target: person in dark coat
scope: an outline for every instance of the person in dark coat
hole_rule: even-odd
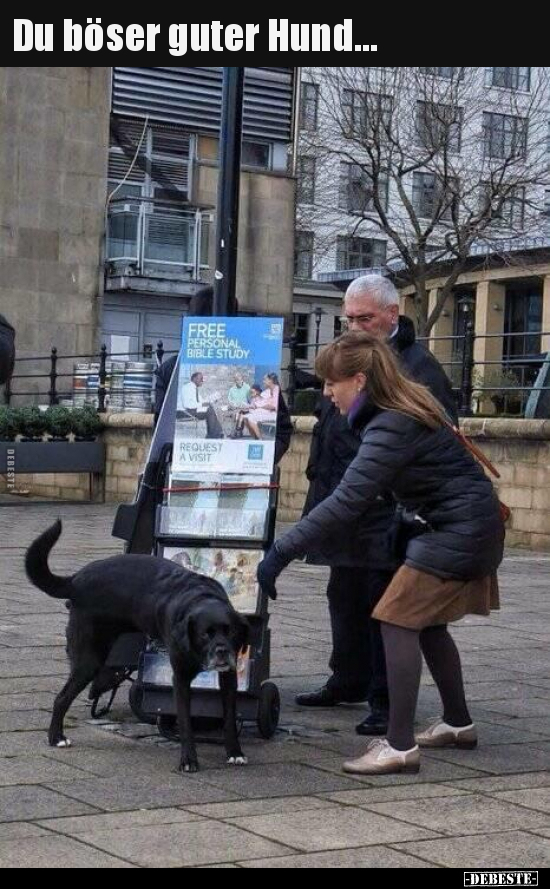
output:
[[[13,327],[7,320],[4,315],[0,314],[0,385],[6,384],[11,378],[13,373],[15,361],[15,331]]]
[[[316,691],[298,695],[296,701],[300,706],[329,707],[342,703],[368,700],[371,712],[357,727],[358,734],[383,735],[387,731],[388,701],[385,660],[379,624],[371,619],[371,611],[391,580],[396,563],[387,546],[387,531],[393,519],[395,506],[379,501],[358,520],[353,536],[345,531],[307,558],[311,563],[329,565],[331,569],[327,593],[333,642],[330,664],[332,674],[324,686]],[[388,341],[399,357],[403,369],[415,380],[428,387],[455,423],[459,420],[450,382],[436,358],[417,342],[413,323],[406,316],[399,316],[399,295],[392,282],[380,275],[371,274],[355,280],[346,293],[344,308],[348,329],[363,330]],[[307,473],[310,484],[304,512],[305,516],[335,490],[358,451],[360,439],[328,398],[323,398],[319,409],[319,421],[314,430]]]
[[[498,500],[490,480],[456,434],[443,409],[426,388],[403,376],[393,351],[377,338],[361,333],[347,333],[320,353],[316,363],[317,373],[325,382],[325,392],[361,437],[360,448],[336,490],[273,546],[258,569],[258,579],[264,592],[276,599],[275,579],[288,563],[314,550],[345,526],[352,536],[357,520],[383,496],[389,493],[422,525],[424,533],[412,536],[404,543],[404,560],[372,614],[381,623],[387,664],[390,709],[387,739],[371,742],[365,755],[343,766],[346,771],[362,775],[419,771],[419,747],[475,747],[478,735],[466,705],[459,654],[446,625],[469,614],[486,615],[499,604],[496,571],[503,558],[504,527]],[[444,709],[442,718],[415,739],[413,731],[423,653],[441,696]]]
[[[282,393],[280,392],[275,443],[275,464],[277,465],[289,449],[293,431],[293,427],[289,411]],[[178,355],[173,355],[161,364],[155,372],[155,424],[157,423],[172,377],[178,361]],[[192,298],[189,311],[190,317],[206,317],[212,315],[214,292],[212,287],[204,287]]]

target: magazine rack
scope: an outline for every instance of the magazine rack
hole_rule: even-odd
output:
[[[126,541],[126,552],[150,554],[179,561],[187,567],[220,580],[237,610],[245,615],[251,627],[250,648],[239,664],[238,720],[256,724],[262,737],[271,738],[279,725],[280,695],[276,685],[269,681],[271,643],[267,599],[255,585],[255,568],[274,540],[278,493],[278,470],[273,476],[259,475],[218,473],[176,468],[174,430],[178,420],[178,386],[181,356],[165,398],[135,503],[119,507],[112,535]],[[106,674],[117,675],[122,681],[137,670],[137,676],[130,693],[130,706],[140,720],[156,724],[163,735],[173,737],[176,730],[176,713],[173,693],[171,668],[167,653],[156,640],[147,640],[135,633],[120,639],[109,657]],[[223,715],[216,674],[201,674],[193,685],[191,710],[193,718],[222,719]]]
[[[162,521],[163,513],[168,507],[164,504],[158,506],[155,536],[155,551],[158,556],[179,561],[194,570],[202,571],[212,577],[223,575],[222,586],[235,579],[235,586],[239,587],[238,574],[248,574],[245,590],[231,597],[234,605],[248,620],[251,631],[249,648],[239,661],[238,676],[237,717],[239,721],[255,723],[261,736],[267,739],[273,737],[279,722],[280,698],[277,686],[269,681],[271,636],[267,598],[259,589],[255,579],[256,568],[265,550],[273,543],[277,507],[278,473],[270,479],[266,491],[265,529],[261,539],[252,541],[248,538],[204,538],[167,532]],[[176,712],[173,691],[171,667],[167,652],[155,640],[149,640],[141,654],[137,679],[133,689],[132,700],[138,707],[137,715],[149,722],[156,721],[161,734],[172,739],[176,729]],[[191,713],[194,718],[223,720],[223,713],[217,673],[202,673],[192,685]],[[173,491],[172,487],[163,491],[165,497]],[[219,493],[224,493],[223,482]],[[169,465],[165,477],[169,477]]]

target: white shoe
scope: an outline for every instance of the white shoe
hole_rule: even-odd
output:
[[[386,739],[376,739],[370,743],[365,754],[356,760],[344,763],[343,770],[351,774],[370,775],[400,773],[418,773],[420,766],[419,746],[407,751],[400,751],[393,749]]]
[[[453,727],[445,723],[443,719],[437,718],[428,729],[417,735],[415,739],[419,747],[428,748],[456,747],[466,749],[473,749],[477,747],[478,738],[477,735],[477,730],[474,724],[458,728]]]

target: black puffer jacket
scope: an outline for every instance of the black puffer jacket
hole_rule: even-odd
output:
[[[396,411],[381,411],[366,402],[355,422],[362,430],[362,440],[358,453],[335,492],[277,542],[277,549],[288,559],[297,558],[318,547],[320,543],[345,526],[354,534],[357,520],[381,493],[389,491],[407,508],[418,512],[432,530],[411,541],[407,549],[406,564],[439,577],[465,579],[487,576],[496,570],[503,557],[504,531],[498,501],[491,483],[481,468],[448,428],[433,430]]]
[[[319,548],[308,552],[307,563],[344,567],[368,567],[380,570],[392,570],[397,567],[389,548],[388,530],[396,508],[391,497],[380,498],[370,505],[364,515],[359,517],[353,528],[343,527],[333,533]],[[338,486],[349,466],[356,457],[361,441],[360,434],[350,428],[347,417],[341,415],[328,398],[321,398],[318,423],[314,427],[308,467],[306,471],[310,484],[303,515],[307,515],[318,505],[331,495]]]
[[[328,398],[323,398],[320,405],[318,422],[314,429],[307,474],[310,484],[303,515],[307,515],[336,489],[359,449],[360,435],[349,427],[347,418],[341,415]],[[369,506],[364,515],[358,517],[352,529],[346,528],[334,533],[307,557],[309,563],[333,566],[382,568],[391,570],[397,566],[389,551],[387,533],[395,509],[386,502],[379,500]],[[398,332],[389,343],[400,357],[402,368],[412,379],[425,385],[440,402],[453,422],[458,422],[456,403],[449,380],[436,358],[417,342],[413,322],[405,316],[400,316]]]
[[[449,379],[438,360],[422,345],[416,341],[416,334],[413,322],[407,316],[400,316],[397,335],[388,342],[399,356],[403,371],[412,379],[426,386],[442,405],[449,417],[454,423],[458,423],[457,405]]]
[[[11,377],[13,373],[15,358],[15,330],[3,315],[0,314],[0,385],[5,384]]]

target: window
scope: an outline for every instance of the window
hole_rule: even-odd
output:
[[[459,153],[461,149],[462,109],[456,106],[426,102],[418,102],[416,110],[416,135],[419,144],[428,150],[445,148],[449,151]]]
[[[336,315],[334,318],[334,338],[340,337],[344,331],[342,319],[340,316]]]
[[[351,136],[366,139],[374,135],[382,135],[391,128],[393,109],[393,100],[391,96],[345,89],[343,93],[343,100],[342,104],[344,127],[346,132]]]
[[[447,196],[443,195],[444,183],[432,173],[414,173],[413,180],[413,207],[419,217],[428,219],[439,218],[443,220],[447,220],[452,218],[453,205],[455,198],[451,183],[447,183]]]
[[[550,218],[550,190],[546,190],[545,192],[544,209],[544,215],[549,218]]]
[[[319,86],[313,83],[302,83],[301,88],[300,121],[300,128],[307,131],[313,131],[317,130],[318,114]]]
[[[434,76],[447,79],[452,79],[455,77],[463,78],[464,74],[464,67],[420,67],[420,72],[425,75]]]
[[[313,204],[315,200],[316,164],[316,159],[309,156],[303,156],[299,158],[298,167],[298,200],[300,203]]]
[[[349,270],[385,266],[387,247],[386,241],[359,237],[337,237],[337,270]]]
[[[189,170],[190,140],[188,135],[183,133],[179,130],[166,129],[155,126],[151,128],[151,144],[150,166],[152,185],[152,196],[156,199],[168,202],[177,202],[179,211],[181,201],[187,201],[189,197]]]
[[[108,260],[123,259],[130,259],[136,262],[138,257],[139,213],[142,194],[142,186],[126,182],[122,184],[113,180],[108,181],[108,195],[113,197],[109,203],[108,226]]]
[[[524,118],[508,115],[504,115],[488,112],[484,112],[483,117],[484,150],[486,158],[505,159],[517,157],[525,157],[527,152],[528,120]]]
[[[514,229],[523,229],[525,220],[525,210],[526,204],[525,191],[525,187],[520,186],[511,189],[507,197],[503,198],[503,193],[492,196],[491,217],[495,222],[500,222]],[[491,187],[489,183],[482,183],[482,206],[485,207],[489,199],[491,199]]]
[[[515,335],[505,337],[504,356],[507,360],[537,357],[541,354],[541,338],[543,315],[543,299],[542,288],[541,287],[527,288],[508,289],[506,296],[505,333]],[[536,364],[519,364],[514,362],[508,366],[518,376],[522,385],[531,386],[535,381],[540,365]]]
[[[110,180],[116,183],[125,182],[124,189],[131,183],[141,183],[143,197],[152,198],[165,204],[160,212],[170,212],[166,205],[171,203],[179,209],[190,200],[189,187],[189,179],[191,139],[183,130],[157,124],[144,128],[143,123],[114,118],[111,123],[111,141],[109,155],[108,175]],[[153,205],[152,213],[159,208]],[[122,194],[122,188],[114,198]]]
[[[296,350],[296,359],[307,361],[308,357],[309,327],[309,322],[310,316],[307,314],[294,314],[294,337],[295,335],[297,345]]]
[[[242,157],[241,162],[243,166],[267,170],[271,169],[271,152],[269,144],[256,142],[243,141],[242,148]]]
[[[339,207],[351,213],[363,213],[372,212],[375,208],[374,201],[375,187],[372,177],[363,166],[353,163],[341,162],[340,169],[339,194]],[[383,206],[387,210],[388,198],[388,180],[387,175],[380,175],[378,182],[378,193]]]
[[[494,67],[490,69],[490,85],[515,90],[526,91],[530,91],[531,67]]]
[[[295,254],[295,269],[294,273],[297,278],[312,279],[313,267],[314,233],[307,231],[299,231],[296,233]]]

